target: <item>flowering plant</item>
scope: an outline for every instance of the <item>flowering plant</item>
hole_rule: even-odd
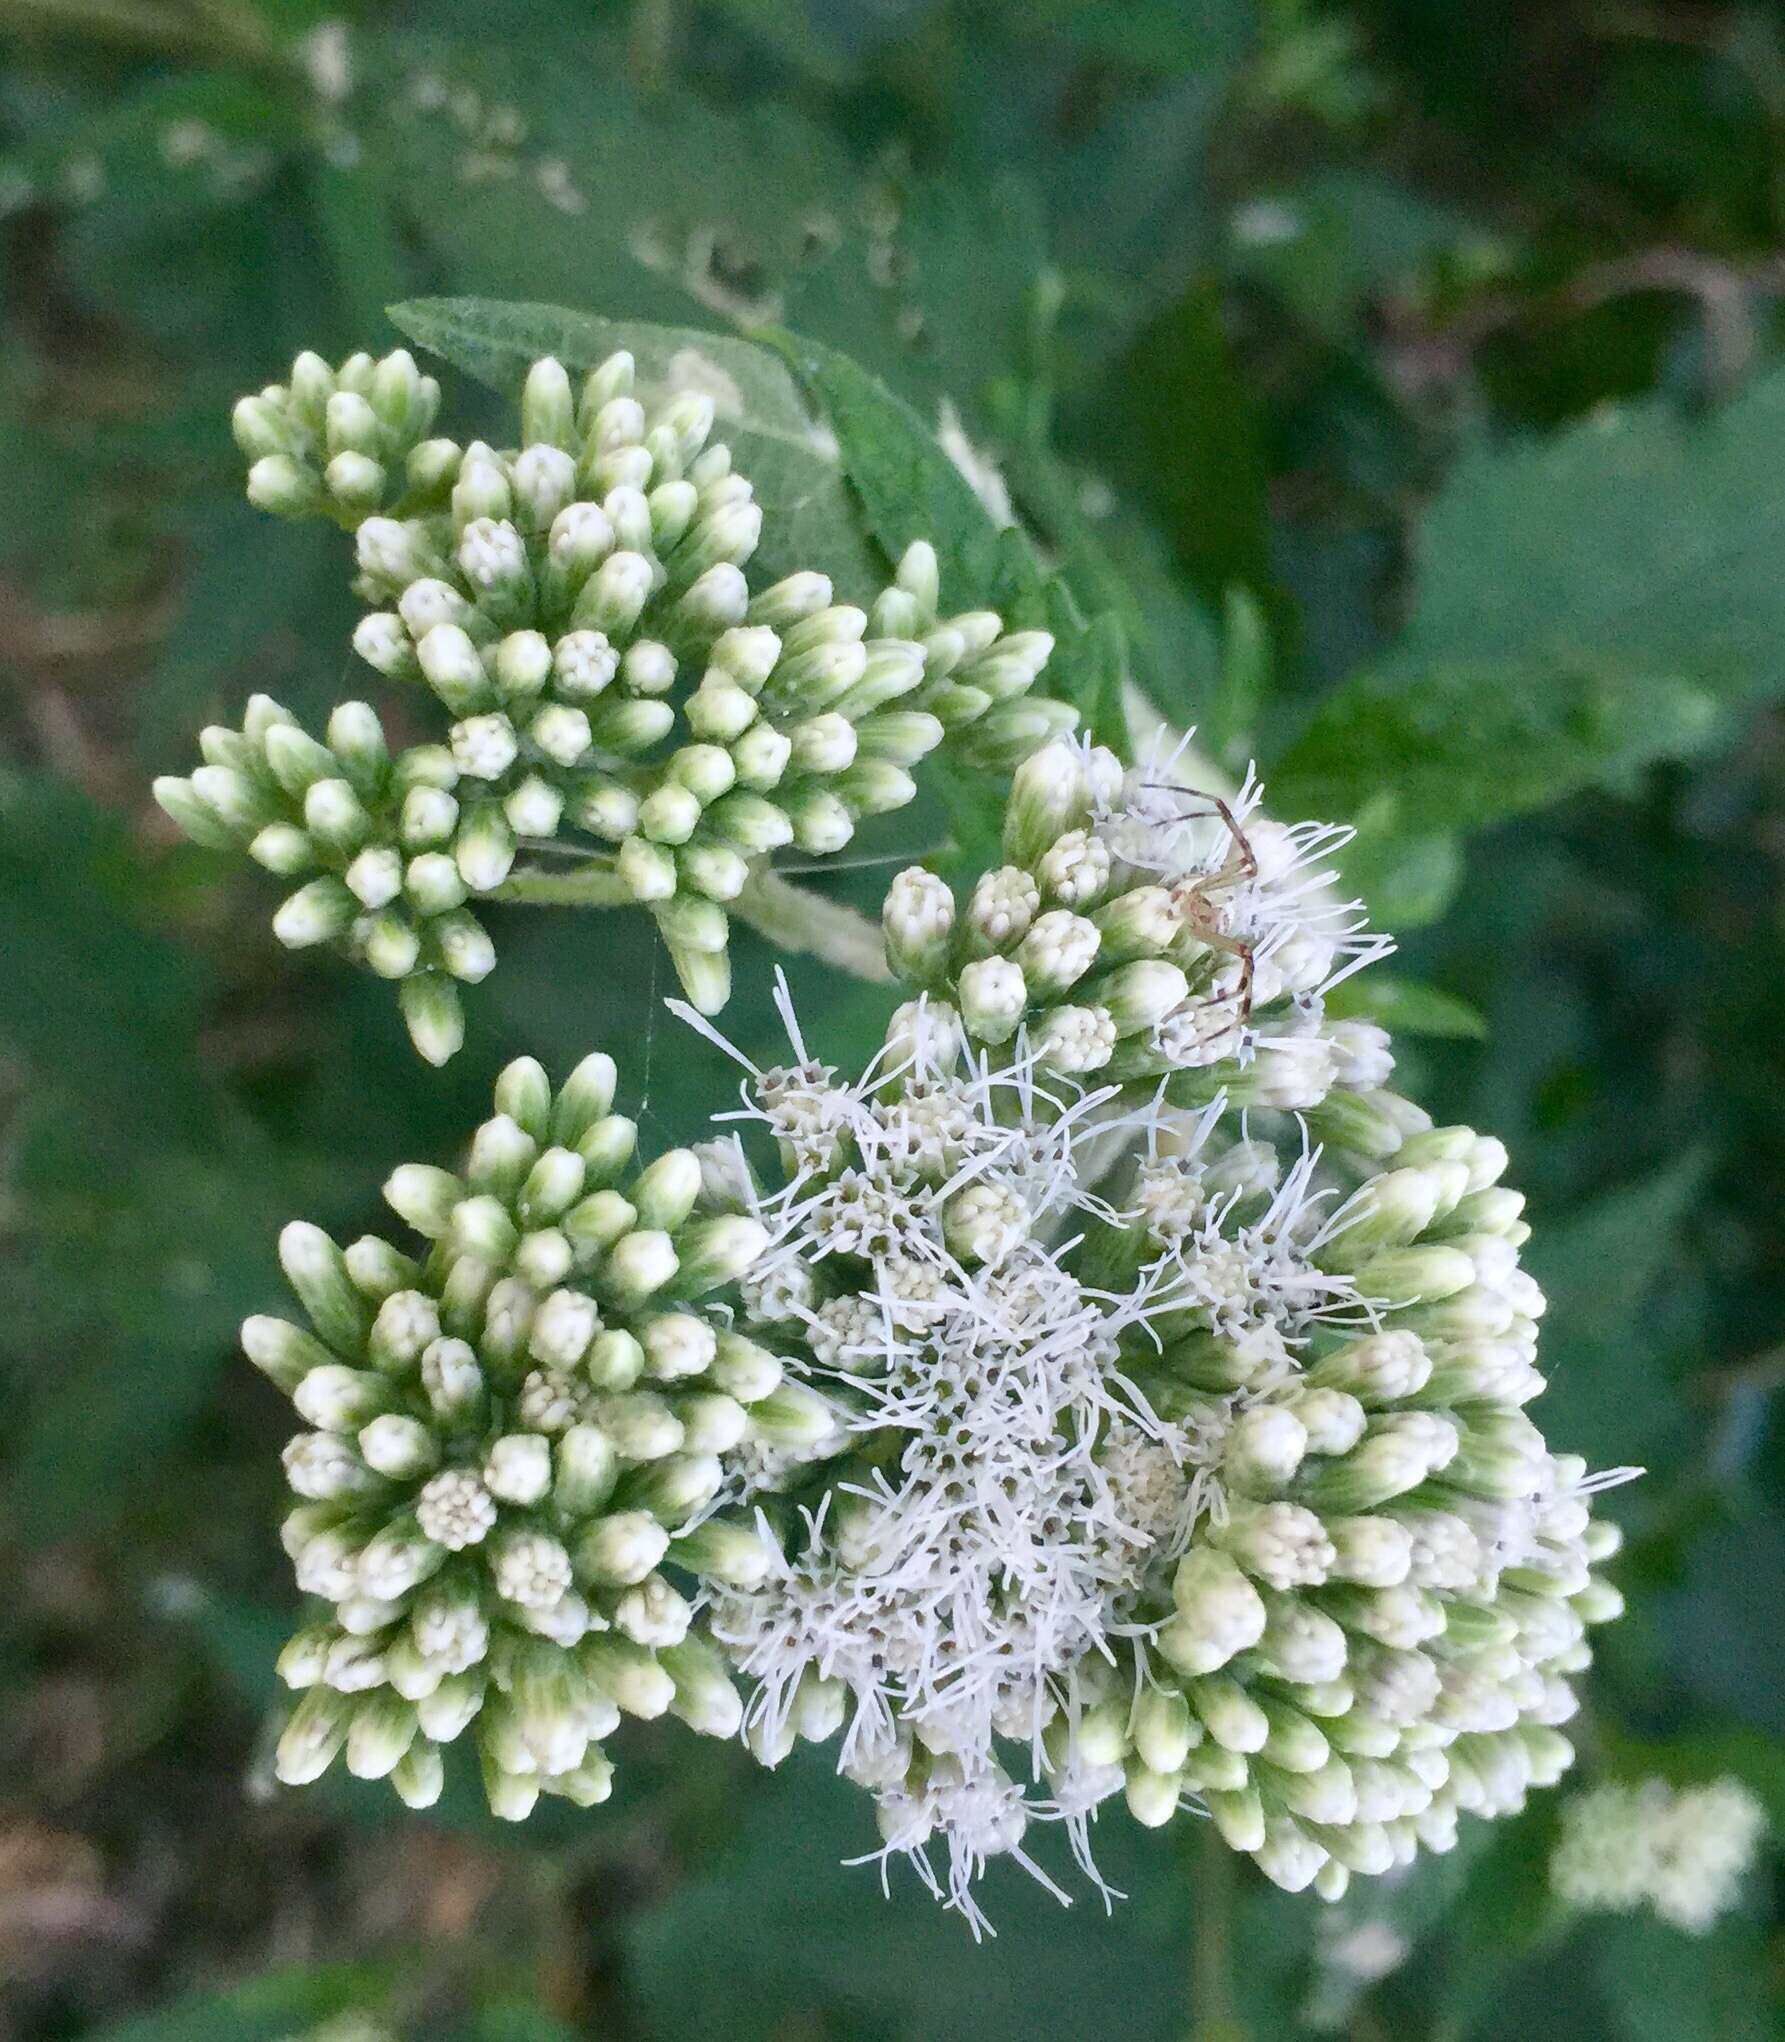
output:
[[[743,1103],[702,1143],[641,1162],[614,1061],[597,1049],[555,1088],[536,1061],[511,1063],[461,1169],[403,1165],[386,1196],[420,1246],[286,1228],[281,1259],[310,1323],[250,1319],[244,1344],[299,1411],[283,1540],[318,1611],[279,1660],[296,1701],[277,1745],[280,1778],[307,1782],[335,1760],[428,1806],[454,1742],[474,1744],[492,1809],[520,1820],[542,1794],[604,1800],[620,1718],[670,1713],[775,1765],[799,1739],[826,1743],[872,1801],[881,1844],[978,1926],[977,1873],[1006,1854],[1054,1886],[1041,1836],[1054,1824],[1093,1882],[1092,1818],[1114,1796],[1144,1825],[1198,1814],[1280,1886],[1323,1894],[1455,1842],[1460,1815],[1505,1815],[1564,1771],[1588,1626],[1618,1613],[1595,1478],[1532,1422],[1542,1294],[1518,1261],[1528,1230],[1498,1141],[1432,1120],[1396,1089],[1389,1035],[1327,1001],[1389,948],[1337,880],[1346,830],[1274,820],[1177,737],[1135,742],[1116,686],[1084,684],[1096,635],[1002,542],[1014,598],[1060,628],[945,605],[943,551],[910,525],[940,495],[922,464],[872,484],[876,535],[901,534],[891,581],[857,595],[814,566],[752,582],[766,514],[716,427],[755,416],[723,366],[665,342],[662,377],[612,351],[577,390],[556,358],[525,369],[517,450],[430,437],[440,393],[407,354],[298,363],[235,413],[255,503],[352,533],[362,661],[438,721],[438,734],[392,745],[387,714],[347,701],[317,739],[265,697],[158,796],[183,829],[299,882],[273,923],[287,945],[335,943],[398,984],[417,1048],[442,1062],[463,1039],[458,992],[495,962],[473,898],[648,907],[682,978],[681,1022],[744,1067]],[[841,1069],[779,975],[787,1058],[762,1065],[723,1034],[730,916],[906,989],[868,1063]],[[872,929],[773,870],[778,849],[830,857],[866,818],[905,806],[932,755],[952,776],[997,775],[997,848],[899,871]],[[873,401],[822,360],[818,388]]]

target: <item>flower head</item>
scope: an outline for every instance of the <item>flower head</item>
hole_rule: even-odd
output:
[[[632,357],[617,353],[594,369],[578,394],[556,361],[535,363],[523,392],[518,450],[426,437],[440,393],[404,353],[329,366],[301,355],[288,383],[243,400],[235,417],[254,502],[281,514],[327,514],[354,534],[359,592],[371,606],[354,633],[355,650],[385,681],[421,687],[440,712],[439,738],[390,758],[370,708],[347,704],[348,741],[316,744],[278,706],[257,698],[242,732],[207,731],[201,771],[157,783],[158,799],[185,831],[206,843],[244,846],[279,875],[305,882],[277,914],[275,931],[291,945],[336,941],[403,987],[405,1012],[422,1051],[440,1061],[459,1044],[456,984],[484,977],[495,955],[466,902],[499,891],[527,847],[568,836],[595,856],[615,895],[652,908],[692,1001],[714,1012],[729,993],[727,911],[758,860],[789,844],[811,856],[840,851],[863,817],[902,807],[916,791],[909,769],[944,740],[972,761],[1006,766],[1075,719],[1064,705],[1024,700],[1053,649],[1046,632],[1007,632],[994,612],[940,613],[935,553],[919,542],[867,609],[840,598],[825,575],[803,571],[761,587],[746,573],[762,534],[762,509],[714,432],[714,400],[691,390],[640,393]]]
[[[1603,1784],[1572,1798],[1563,1809],[1561,1835],[1551,1861],[1551,1883],[1558,1896],[1572,1905],[1589,1910],[1628,1912],[1646,1903],[1664,1920],[1692,1933],[1702,1933],[1735,1903],[1738,1891],[1751,1868],[1767,1825],[1760,1805],[1741,1783],[1728,1778],[1676,1791],[1661,1780]]]
[[[1367,929],[1359,905],[1342,897],[1328,861],[1348,832],[1312,822],[1285,828],[1263,815],[1255,779],[1229,799],[1187,786],[1179,753],[1126,772],[1111,751],[1060,740],[1034,752],[1018,769],[1005,819],[1005,866],[981,879],[959,908],[942,882],[915,868],[895,879],[883,912],[888,960],[897,974],[956,1009],[969,1038],[992,1047],[1022,1036],[1037,1059],[1063,1075],[1122,1083],[1169,1078],[1173,1103],[1189,1106],[1214,1099],[1312,1115],[1317,1130],[1364,1153],[1389,1154],[1421,1116],[1385,1090],[1394,1066],[1385,1032],[1367,1023],[1326,1019],[1324,994],[1392,947]]]
[[[745,1292],[746,1325],[778,1346],[834,1415],[835,1437],[743,1489],[781,1531],[782,1558],[757,1587],[715,1597],[713,1632],[754,1686],[746,1717],[754,1748],[771,1763],[798,1737],[840,1737],[840,1765],[876,1799],[883,1841],[973,1917],[972,1880],[992,1854],[1032,1861],[1032,1824],[1063,1823],[1084,1864],[1095,1807],[1118,1791],[1147,1823],[1197,1804],[1278,1883],[1336,1894],[1349,1878],[1452,1843],[1459,1812],[1508,1813],[1567,1764],[1568,1677],[1585,1663],[1584,1626],[1617,1608],[1593,1569],[1616,1537],[1589,1519],[1584,1466],[1552,1454],[1527,1417],[1541,1297],[1517,1266],[1518,1200],[1495,1187],[1505,1153],[1460,1127],[1412,1133],[1387,1171],[1323,1154],[1286,1118],[1271,1141],[1213,1103],[1191,1116],[1144,1088],[1088,1087],[1021,1049],[971,1049],[925,999],[895,1026],[885,1054],[853,1083],[810,1061],[751,1074],[745,1113],[777,1136],[788,1176],[755,1206],[775,1240]]]
[[[760,1255],[766,1236],[752,1219],[706,1209],[698,1160],[681,1150],[638,1168],[633,1124],[613,1112],[614,1065],[600,1055],[585,1060],[555,1094],[537,1064],[511,1064],[461,1177],[425,1165],[399,1168],[386,1189],[393,1207],[432,1243],[420,1260],[373,1236],[342,1250],[312,1225],[287,1227],[280,1255],[311,1328],[260,1316],[243,1327],[247,1353],[290,1396],[305,1426],[284,1451],[295,1502],[283,1532],[300,1584],[327,1612],[290,1641],[279,1670],[301,1697],[278,1745],[277,1773],[289,1783],[316,1778],[343,1749],[351,1772],[390,1779],[411,1805],[426,1805],[441,1791],[441,1747],[473,1731],[493,1809],[519,1818],[543,1791],[588,1804],[606,1797],[612,1770],[600,1746],[622,1715],[674,1712],[709,1734],[736,1728],[739,1706],[695,1620],[702,1584],[752,1585],[771,1562],[755,1526],[717,1509],[732,1455],[787,1425],[777,1357],[734,1332],[716,1297]]]

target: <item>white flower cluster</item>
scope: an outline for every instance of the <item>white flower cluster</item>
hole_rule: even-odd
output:
[[[935,553],[915,543],[867,610],[839,600],[825,575],[805,571],[753,590],[745,571],[762,537],[762,507],[714,433],[715,399],[694,386],[642,402],[631,355],[612,355],[575,392],[557,361],[536,363],[522,393],[519,449],[423,437],[440,393],[402,352],[331,368],[314,355],[299,356],[289,381],[243,400],[235,416],[253,501],[274,512],[329,515],[354,532],[361,594],[374,605],[353,634],[357,653],[386,680],[424,685],[448,718],[442,741],[346,768],[277,711],[290,761],[263,756],[256,727],[272,712],[255,706],[243,733],[207,732],[203,770],[157,783],[158,799],[184,830],[208,844],[242,844],[281,877],[310,877],[274,922],[286,942],[341,941],[383,974],[404,981],[405,1009],[422,1050],[440,1061],[460,1040],[455,982],[480,978],[495,960],[486,937],[463,935],[466,901],[503,887],[521,850],[569,833],[600,859],[616,895],[651,907],[694,1004],[715,1012],[729,994],[728,913],[756,862],[786,845],[820,857],[843,849],[862,818],[902,807],[916,792],[910,768],[946,739],[966,761],[1005,767],[1076,720],[1066,705],[1028,697],[1054,643],[1045,631],[1006,632],[994,611],[941,616]],[[351,703],[344,713],[377,729],[370,708]]]
[[[1058,741],[1038,750],[1018,769],[1004,825],[1005,865],[980,879],[963,905],[942,882],[916,867],[894,880],[883,914],[889,963],[906,980],[953,1002],[971,1039],[995,1047],[1023,1034],[1034,1055],[1059,1072],[1125,1083],[1171,1076],[1173,1102],[1188,1106],[1223,1094],[1229,1103],[1316,1113],[1315,1128],[1371,1153],[1391,1154],[1401,1131],[1384,1088],[1393,1065],[1386,1034],[1369,1023],[1326,1019],[1323,995],[1392,947],[1366,928],[1359,904],[1343,899],[1327,861],[1349,832],[1313,823],[1284,827],[1261,814],[1254,780],[1230,801],[1182,785],[1181,753],[1127,771],[1109,750]]]
[[[1026,1856],[1028,1822],[1061,1820],[1088,1869],[1087,1818],[1113,1793],[1149,1824],[1196,1805],[1281,1885],[1337,1895],[1348,1879],[1452,1844],[1460,1812],[1509,1813],[1568,1764],[1569,1677],[1588,1662],[1583,1629],[1620,1606],[1591,1565],[1615,1549],[1615,1533],[1589,1521],[1585,1466],[1552,1454],[1522,1408],[1543,1385],[1533,1361],[1541,1294],[1518,1266],[1522,1200],[1497,1185],[1505,1152],[1461,1127],[1411,1132],[1391,1169],[1362,1179],[1304,1146],[1298,1123],[1274,1116],[1276,1142],[1232,1124],[1219,1100],[1193,1116],[1111,1085],[1087,1091],[1034,1053],[972,1050],[951,1007],[925,997],[900,1013],[878,1065],[852,1084],[811,1058],[794,1028],[795,1063],[750,1075],[747,1114],[775,1135],[787,1182],[757,1207],[778,1241],[742,1285],[747,1327],[788,1354],[835,1411],[835,1438],[744,1470],[784,1538],[785,1561],[756,1589],[717,1596],[712,1631],[756,1684],[747,1721],[759,1757],[841,1731],[841,1768],[875,1796],[883,1839],[975,1919],[971,1882],[991,1855]]]
[[[1727,1778],[1701,1786],[1675,1789],[1659,1779],[1599,1785],[1571,1799],[1562,1810],[1561,1834],[1551,1861],[1551,1885],[1558,1896],[1573,1906],[1594,1911],[1629,1912],[1647,1903],[1660,1918],[1690,1933],[1702,1933],[1734,1905],[1766,1831],[1765,1813],[1753,1795],[1736,1780]]]
[[[674,1713],[706,1735],[735,1732],[741,1708],[722,1662],[695,1627],[695,1603],[672,1578],[747,1587],[763,1578],[773,1557],[754,1524],[717,1512],[729,1457],[750,1440],[796,1444],[828,1426],[829,1412],[762,1346],[738,1334],[714,1297],[752,1264],[766,1238],[751,1218],[707,1209],[699,1160],[685,1149],[635,1168],[633,1123],[613,1112],[614,1066],[599,1054],[583,1062],[555,1096],[536,1063],[511,1064],[497,1085],[497,1114],[477,1132],[463,1178],[422,1165],[399,1168],[386,1189],[392,1206],[433,1243],[421,1262],[373,1236],[342,1250],[317,1228],[294,1222],[281,1237],[281,1260],[314,1330],[262,1316],[244,1325],[247,1354],[290,1397],[306,1426],[285,1448],[286,1476],[298,1499],[282,1531],[301,1588],[330,1607],[286,1646],[278,1670],[301,1697],[277,1745],[276,1774],[287,1783],[316,1779],[343,1750],[350,1772],[389,1779],[410,1805],[427,1806],[442,1790],[442,1746],[473,1729],[492,1809],[519,1820],[543,1791],[587,1805],[607,1797],[612,1770],[600,1747],[621,1716]]]

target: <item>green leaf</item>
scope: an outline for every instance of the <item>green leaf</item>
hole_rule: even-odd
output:
[[[1734,712],[1785,693],[1785,582],[1776,569],[1785,541],[1785,504],[1775,484],[1785,453],[1785,371],[1774,371],[1708,421],[1692,424],[1658,399],[1603,413],[1557,436],[1508,448],[1477,448],[1456,468],[1417,534],[1415,598],[1403,637],[1382,665],[1353,677],[1327,697],[1274,776],[1277,797],[1322,813],[1356,814],[1373,793],[1392,788],[1409,830],[1457,830],[1541,806],[1588,785],[1617,785],[1653,760],[1701,751],[1728,729]]]
[[[1335,1018],[1369,1018],[1395,1033],[1450,1038],[1482,1039],[1488,1033],[1486,1020],[1473,1004],[1440,988],[1376,971],[1356,973],[1328,994],[1325,1010]]]
[[[871,1803],[836,1775],[828,1753],[802,1751],[751,1797],[736,1837],[667,1901],[627,1924],[628,1964],[650,2039],[712,2033],[732,2042],[767,2042],[793,2034],[862,2034],[886,2042],[1006,2042],[1015,2034],[1045,2035],[1049,2042],[1107,2042],[1114,2007],[1126,2042],[1180,2042],[1187,2025],[1183,2000],[1188,1913],[1170,1838],[1136,1829],[1119,1810],[1100,1820],[1094,1842],[1106,1876],[1131,1897],[1108,1916],[1092,1897],[1067,1909],[1007,1861],[994,1863],[979,1895],[997,1932],[997,1942],[976,1944],[965,1922],[936,1903],[896,1857],[888,1867],[889,1897],[882,1896],[878,1867],[840,1862],[876,1848]],[[1051,1870],[1082,1892],[1057,1833],[1033,1841]]]
[[[772,353],[750,342],[691,329],[612,320],[544,305],[469,299],[417,299],[390,308],[390,318],[408,337],[504,395],[517,396],[529,365],[543,355],[554,355],[573,372],[589,369],[620,348],[633,353],[642,387],[657,392],[693,386],[715,396],[721,428],[764,509],[763,546],[757,558],[770,579],[800,568],[818,568],[852,594],[872,588],[884,574],[864,541],[836,442],[813,414],[794,379]]]
[[[1681,1344],[1690,1355],[1690,1325],[1682,1336],[1680,1309],[1692,1310],[1690,1292],[1677,1277],[1691,1262],[1680,1232],[1701,1191],[1708,1158],[1697,1152],[1575,1209],[1543,1214],[1524,1256],[1550,1303],[1542,1325],[1543,1358],[1550,1385],[1543,1404],[1543,1429],[1559,1446],[1585,1454],[1595,1466],[1668,1461],[1679,1416],[1678,1357]]]
[[[7,966],[0,974],[0,1042],[35,1066],[46,1082],[64,1085],[127,1132],[176,1125],[194,1134],[211,1130],[216,1121],[194,1051],[193,1023],[207,993],[206,973],[149,925],[143,899],[146,889],[123,826],[74,789],[45,776],[29,777],[0,768],[0,906],[7,923]]]
[[[1768,2042],[1778,2031],[1766,1988],[1766,1954],[1758,1925],[1744,1920],[1729,1920],[1704,1936],[1693,1936],[1640,1916],[1597,1924],[1594,1940],[1594,1977],[1603,1996],[1615,2011],[1627,2042]]]
[[[843,468],[862,505],[870,529],[888,557],[896,560],[913,541],[924,538],[935,547],[942,567],[944,608],[957,608],[985,601],[996,587],[1038,598],[1043,577],[1026,546],[997,522],[917,413],[871,374],[837,351],[804,337],[781,333],[770,336],[816,402],[838,442]]]
[[[1422,832],[1405,827],[1397,794],[1384,790],[1369,797],[1356,817],[1354,837],[1339,850],[1338,861],[1345,885],[1363,898],[1377,927],[1399,933],[1440,921],[1454,903],[1463,878],[1462,846],[1456,835],[1444,830]],[[1278,783],[1274,774],[1269,782],[1273,799],[1278,795]],[[1293,785],[1287,798],[1294,800]]]
[[[243,1984],[208,1988],[181,1996],[162,2010],[89,2030],[85,2042],[279,2042],[293,2030],[342,2013],[381,2009],[392,1982],[387,1971],[366,1966],[302,1967],[279,1970]]]
[[[882,383],[847,358],[809,339],[784,334],[772,336],[817,401],[840,447],[848,480],[861,501],[869,529],[889,558],[896,559],[914,540],[927,539],[939,556],[945,609],[987,606],[1001,610],[1008,624],[1052,630],[1057,645],[1044,679],[1047,692],[1075,706],[1094,737],[1126,749],[1121,699],[1126,659],[1119,622],[1106,614],[1087,624],[1065,583],[1045,575],[1029,543],[1018,531],[1000,525],[916,413]]]

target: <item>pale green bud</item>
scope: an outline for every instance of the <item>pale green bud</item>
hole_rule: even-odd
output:
[[[277,1742],[273,1768],[278,1779],[285,1785],[307,1784],[322,1776],[345,1743],[354,1707],[349,1699],[324,1686],[312,1686],[302,1697]]]
[[[778,1387],[783,1378],[783,1366],[780,1360],[766,1349],[740,1334],[724,1333],[719,1336],[715,1357],[708,1370],[708,1377],[716,1387],[747,1405],[754,1405]]]
[[[854,821],[847,807],[833,794],[820,790],[809,790],[792,798],[787,805],[795,844],[810,855],[831,856],[845,847],[854,835]]]
[[[286,454],[272,453],[254,461],[248,472],[246,488],[248,499],[255,507],[276,516],[295,518],[308,515],[320,507],[322,494],[320,484],[313,470]]]
[[[959,973],[958,996],[960,1014],[970,1036],[992,1044],[1005,1042],[1016,1032],[1028,1004],[1028,990],[1022,969],[1010,960],[996,957],[970,963]]]
[[[1130,1812],[1141,1825],[1150,1828],[1163,1827],[1175,1814],[1180,1804],[1184,1783],[1182,1774],[1158,1772],[1131,1760],[1125,1774],[1125,1796]]]
[[[669,1534],[643,1510],[616,1512],[595,1521],[579,1537],[575,1557],[579,1578],[603,1586],[631,1586],[653,1573],[668,1551]],[[621,1707],[628,1708],[628,1702],[603,1674],[591,1668],[591,1673]]]
[[[678,880],[681,886],[712,902],[727,902],[737,899],[749,880],[749,864],[741,855],[726,845],[698,841],[681,848],[676,857]],[[703,1006],[700,1011],[711,1011]]]
[[[896,875],[888,890],[881,914],[888,962],[897,975],[918,984],[928,984],[940,977],[946,966],[955,915],[954,895],[944,882],[915,865]]]
[[[1096,924],[1065,909],[1051,909],[1037,917],[1015,952],[1034,993],[1043,999],[1059,995],[1082,978],[1098,954],[1101,938]]]
[[[409,860],[404,877],[405,893],[413,905],[426,917],[445,914],[463,905],[467,897],[467,889],[453,859],[441,853],[425,852]]]
[[[698,796],[682,785],[668,784],[659,786],[640,803],[638,819],[639,828],[643,836],[660,845],[681,845],[687,842],[700,822],[703,807]]]
[[[577,445],[575,402],[564,366],[548,356],[534,363],[526,378],[521,395],[522,444],[546,443],[568,449]]]
[[[631,756],[648,750],[662,740],[674,726],[675,712],[669,703],[650,700],[621,700],[610,697],[602,701],[589,720],[594,743],[602,749],[624,756]]]
[[[769,1233],[758,1221],[741,1214],[721,1214],[684,1226],[677,1243],[681,1261],[676,1285],[682,1296],[695,1297],[737,1281],[762,1257],[769,1244]]]
[[[449,1060],[462,1045],[464,1028],[462,1007],[453,981],[440,974],[431,973],[405,978],[398,991],[402,1013],[417,1052],[428,1062],[439,1067]]]
[[[221,849],[235,848],[240,832],[200,797],[191,781],[173,776],[160,776],[153,783],[153,794],[157,802],[187,837],[206,848]],[[273,866],[268,868],[288,873],[293,868]],[[269,826],[287,830],[288,825]]]
[[[876,815],[889,813],[908,805],[916,796],[916,782],[903,768],[881,759],[864,759],[837,776],[833,784],[836,795],[859,815]]]
[[[414,851],[430,849],[448,842],[456,831],[459,815],[459,804],[453,795],[438,787],[423,785],[414,787],[404,796],[400,822],[400,834],[405,848]]]
[[[690,1572],[740,1592],[750,1592],[764,1584],[776,1556],[756,1529],[714,1518],[677,1539],[668,1550],[672,1561]]]
[[[1126,1037],[1151,1029],[1186,1000],[1189,985],[1182,969],[1162,960],[1147,959],[1127,964],[1099,977],[1087,990],[1089,997],[1109,1014],[1119,1037]]]
[[[275,1317],[255,1315],[245,1320],[240,1331],[246,1357],[288,1396],[310,1372],[337,1359],[313,1334]]]
[[[693,1211],[700,1194],[701,1178],[699,1159],[691,1149],[679,1149],[666,1152],[642,1172],[629,1193],[641,1226],[659,1228],[672,1232],[681,1227]]]
[[[758,856],[783,847],[792,840],[792,827],[783,809],[757,795],[746,791],[736,791],[720,799],[706,813],[703,826],[748,857]]]
[[[1202,1547],[1186,1555],[1175,1572],[1172,1591],[1176,1614],[1160,1629],[1157,1646],[1171,1665],[1189,1676],[1212,1673],[1242,1651],[1256,1644],[1266,1628],[1266,1609],[1260,1594],[1229,1555]]]
[[[776,788],[785,774],[791,754],[791,741],[768,723],[758,722],[733,741],[730,748],[740,784],[747,788],[764,791]]]
[[[293,724],[283,722],[271,725],[260,739],[267,765],[287,794],[300,800],[314,782],[338,776],[339,764],[332,752]],[[194,782],[201,794],[210,799],[208,768],[194,775]]]
[[[518,757],[518,743],[513,725],[505,714],[493,713],[467,717],[453,726],[450,737],[453,760],[462,774],[477,780],[494,781],[502,777]]]
[[[382,500],[387,474],[380,463],[362,454],[344,451],[330,459],[323,470],[323,481],[328,494],[339,505],[350,512],[366,513]]]
[[[294,877],[317,864],[316,848],[305,831],[287,823],[274,823],[257,832],[248,846],[249,856],[265,869],[281,877]],[[346,878],[349,886],[358,896],[351,868]],[[227,832],[220,832],[218,842],[232,842]]]
[[[858,748],[862,759],[901,768],[912,766],[937,748],[945,733],[938,719],[921,710],[877,715],[857,725]]]
[[[564,796],[547,781],[535,775],[528,778],[506,796],[502,805],[502,814],[515,837],[548,840],[556,834],[564,809]]]
[[[1131,1732],[1136,1752],[1147,1767],[1157,1774],[1175,1775],[1180,1772],[1193,1746],[1200,1741],[1202,1731],[1182,1693],[1174,1689],[1147,1687],[1137,1699],[1133,1707]]]
[[[767,1444],[802,1449],[818,1446],[840,1433],[836,1416],[828,1402],[816,1392],[802,1385],[784,1380],[771,1392],[751,1405],[750,1412],[752,1434]]]
[[[679,1265],[675,1247],[668,1233],[651,1229],[639,1229],[625,1235],[612,1246],[602,1269],[602,1289],[622,1308],[640,1303],[673,1280]]]

